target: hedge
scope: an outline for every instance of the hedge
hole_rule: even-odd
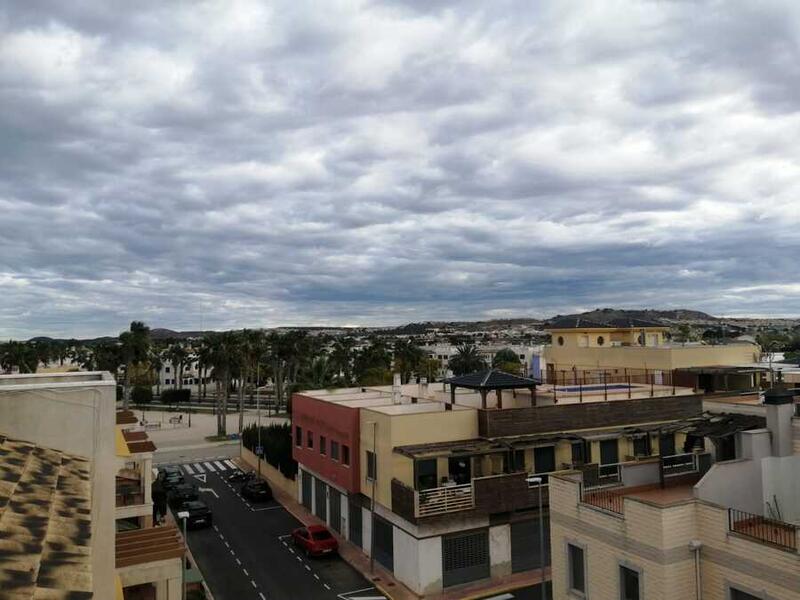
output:
[[[163,404],[169,404],[169,405],[185,403],[189,403],[191,398],[191,393],[189,389],[166,389],[161,392],[160,401]]]
[[[292,458],[292,437],[290,424],[273,424],[268,426],[261,426],[261,442],[264,452],[264,460],[279,470],[287,478],[294,479],[298,470],[297,462]],[[258,443],[258,429],[256,424],[252,424],[244,428],[242,435],[242,444],[249,450],[254,452]]]
[[[153,399],[153,395],[152,391],[149,387],[139,386],[135,386],[132,390],[131,395],[131,399],[134,404],[149,404]]]

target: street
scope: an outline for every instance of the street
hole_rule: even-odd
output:
[[[232,472],[233,463],[225,459],[200,459],[181,465],[186,479],[198,485],[201,498],[213,511],[213,527],[188,531],[188,544],[200,569],[216,600],[269,600],[278,599],[377,600],[385,598],[374,586],[338,556],[309,560],[295,549],[288,535],[302,524],[275,501],[252,504],[238,494],[239,484],[229,484],[226,476]],[[216,449],[207,449],[210,455]]]

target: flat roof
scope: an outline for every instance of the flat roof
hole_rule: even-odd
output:
[[[446,410],[445,403],[433,402],[421,402],[414,404],[410,403],[406,404],[392,404],[370,407],[366,409],[388,415],[396,415],[419,414],[441,412],[475,411],[475,408],[461,405],[452,405],[452,411]]]
[[[5,391],[48,388],[56,386],[61,387],[83,387],[87,385],[106,386],[116,386],[116,382],[109,372],[102,371],[89,372],[45,373],[0,375],[0,391]]]
[[[90,463],[88,459],[0,435],[0,589],[14,598],[90,598],[92,593],[91,548],[91,498]]]

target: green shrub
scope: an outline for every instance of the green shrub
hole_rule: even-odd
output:
[[[131,399],[133,403],[138,404],[148,404],[153,401],[153,396],[151,388],[144,386],[135,386],[132,390],[131,395]]]
[[[191,393],[189,389],[166,389],[161,392],[160,401],[163,404],[169,404],[169,405],[185,403],[189,403],[191,397]]]

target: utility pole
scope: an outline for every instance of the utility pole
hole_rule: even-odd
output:
[[[371,516],[372,514],[371,521],[370,560],[370,572],[374,574],[375,537],[375,525],[376,521],[375,514],[375,508],[376,502],[375,498],[376,492],[377,468],[376,434],[377,426],[377,421],[371,422],[373,430],[373,443],[372,447],[373,457],[373,465],[374,465],[372,481]]]

